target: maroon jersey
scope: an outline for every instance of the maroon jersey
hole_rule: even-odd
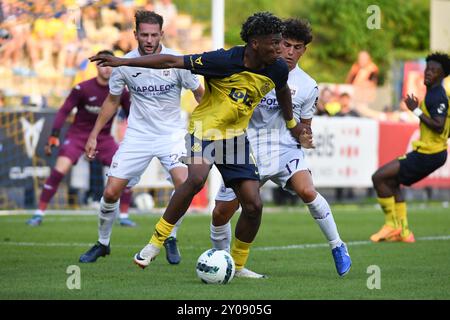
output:
[[[109,85],[100,85],[94,77],[92,79],[82,82],[74,87],[55,117],[53,128],[59,131],[62,127],[67,117],[75,106],[77,109],[74,121],[69,128],[67,132],[67,135],[79,134],[88,135],[94,127],[97,117],[100,112],[103,103],[109,93]],[[124,91],[122,94],[120,103],[127,115],[129,113],[130,103],[130,97],[128,92]],[[104,126],[99,135],[110,135],[113,118]]]

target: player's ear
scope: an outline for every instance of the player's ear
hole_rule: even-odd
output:
[[[137,31],[135,29],[133,32],[135,39],[135,40],[139,40],[138,39]]]
[[[259,46],[259,43],[257,39],[255,38],[251,38],[253,39],[250,39],[249,43],[251,47],[253,50],[257,50]]]

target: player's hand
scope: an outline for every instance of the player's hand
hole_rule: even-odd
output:
[[[97,144],[97,140],[96,137],[92,137],[90,136],[87,141],[87,142],[85,146],[85,155],[88,160],[91,161],[95,159],[96,155],[98,152],[96,149]]]
[[[306,129],[302,129],[302,131],[298,139],[302,148],[309,149],[314,149],[315,147],[313,140],[313,137],[312,132],[308,132]]]
[[[303,130],[306,130],[306,132],[312,135],[312,133],[310,125],[304,123],[298,122],[296,126],[291,129],[289,129],[293,137],[300,142],[299,139],[300,135],[302,134]]]
[[[117,67],[122,65],[122,61],[123,59],[107,54],[100,54],[88,58],[92,62],[97,62],[97,65],[103,67],[109,66],[112,67]]]
[[[55,136],[49,136],[47,143],[44,148],[45,153],[47,156],[51,156],[52,152],[52,148],[55,147],[59,147],[60,143],[59,138]]]
[[[414,96],[414,94],[409,95],[409,93],[404,100],[405,103],[409,110],[414,111],[417,107],[418,109],[419,103],[418,98]]]

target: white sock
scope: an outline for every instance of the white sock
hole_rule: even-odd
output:
[[[183,219],[184,219],[184,214],[176,223],[169,236],[169,237],[173,237],[176,238],[177,236],[177,231],[181,224]]]
[[[45,212],[39,209],[37,209],[34,214],[35,215],[44,216],[45,214]]]
[[[211,222],[210,229],[210,238],[212,242],[213,248],[220,250],[225,250],[230,253],[230,246],[232,237],[231,228],[231,223],[229,222],[224,225],[220,226],[214,226]]]
[[[112,229],[113,224],[119,208],[119,200],[115,203],[106,203],[102,196],[100,203],[99,219],[98,230],[99,237],[98,241],[105,246],[109,245]]]
[[[330,245],[331,249],[333,249],[343,243],[341,239],[338,232],[337,227],[332,214],[331,209],[328,203],[324,197],[318,193],[315,200],[309,203],[306,203],[312,216],[318,224],[321,230],[328,241]]]
[[[129,218],[129,214],[127,213],[120,213],[120,219],[128,219]]]

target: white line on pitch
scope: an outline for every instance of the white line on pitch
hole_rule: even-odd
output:
[[[87,248],[93,245],[93,243],[66,243],[24,242],[17,242],[5,241],[0,243],[0,245],[18,246],[43,247],[85,247]],[[300,249],[318,248],[325,247],[329,247],[328,243],[314,243],[312,244],[303,244],[283,246],[257,247],[252,248],[252,250],[261,251],[291,250]],[[422,241],[446,241],[450,240],[450,235],[443,235],[441,236],[433,236],[419,237],[415,240]],[[373,244],[369,241],[350,241],[345,243],[350,247],[357,246]],[[135,245],[113,244],[112,247],[123,248],[139,248]],[[200,249],[198,246],[182,246],[181,249],[186,250]]]

